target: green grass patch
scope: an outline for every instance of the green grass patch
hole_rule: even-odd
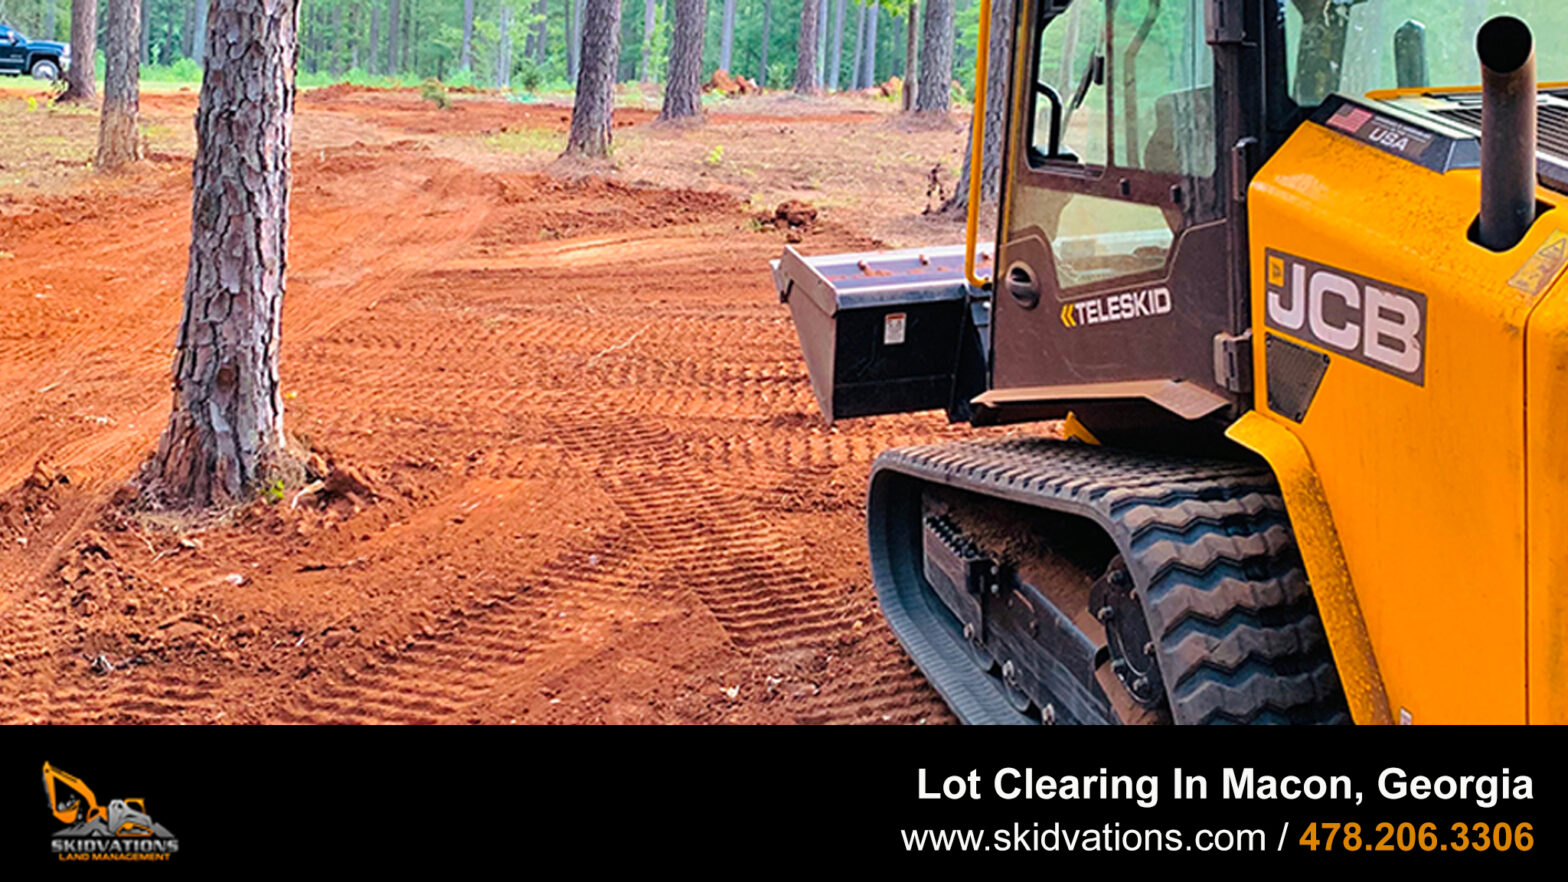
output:
[[[543,129],[523,129],[523,130],[503,132],[485,136],[482,143],[489,149],[511,153],[559,153],[565,149],[567,133]]]

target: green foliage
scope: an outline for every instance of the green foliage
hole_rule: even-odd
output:
[[[450,99],[446,88],[439,79],[430,76],[420,85],[420,93],[421,99],[433,103],[438,109],[446,109],[450,107]]]
[[[704,162],[711,166],[716,166],[721,164],[723,160],[724,150],[723,145],[716,145],[706,156]]]
[[[263,486],[261,492],[262,498],[270,505],[274,505],[279,503],[285,498],[286,488],[284,481],[280,478],[274,478]]]

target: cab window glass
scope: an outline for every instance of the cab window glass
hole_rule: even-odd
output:
[[[1216,154],[1212,97],[1213,60],[1203,29],[1201,4],[1163,2],[1159,0],[1117,0],[1114,5],[1111,89],[1116,90],[1115,115],[1111,122],[1117,166],[1205,178],[1213,174]]]
[[[1031,156],[1037,168],[1072,162],[1093,169],[1138,170],[1170,177],[1173,185],[1214,175],[1216,154],[1212,92],[1213,61],[1203,30],[1202,5],[1156,0],[1081,0],[1043,28],[1036,57],[1035,114]],[[1112,283],[1120,279],[1159,274],[1166,264],[1184,214],[1122,199],[1045,186],[1020,188],[1014,214],[1020,225],[1039,226],[1051,241],[1059,291]],[[1058,154],[1052,157],[1050,134],[1053,92],[1061,100],[1063,121]]]
[[[1402,29],[1418,28],[1425,48],[1425,85],[1436,87],[1478,85],[1479,73],[1475,47],[1475,34],[1489,17],[1506,14],[1522,18],[1536,31],[1539,82],[1557,82],[1568,78],[1568,54],[1548,50],[1547,35],[1559,34],[1568,24],[1568,4],[1558,0],[1468,0],[1439,3],[1431,0],[1285,0],[1287,67],[1292,97],[1303,107],[1313,107],[1335,92],[1353,96],[1400,86],[1395,39]]]
[[[1031,157],[1038,164],[1048,159],[1080,163],[1101,168],[1107,164],[1107,126],[1105,89],[1094,80],[1097,66],[1103,64],[1105,28],[1104,0],[1081,0],[1046,26],[1037,44],[1036,73],[1034,88],[1034,119]],[[1060,137],[1056,155],[1052,157],[1050,140],[1054,105],[1059,102],[1061,106]]]

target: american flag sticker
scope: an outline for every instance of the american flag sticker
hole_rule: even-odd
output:
[[[1371,111],[1354,105],[1346,104],[1340,108],[1328,122],[1331,127],[1353,134],[1359,132],[1362,126],[1372,119],[1374,115]]]

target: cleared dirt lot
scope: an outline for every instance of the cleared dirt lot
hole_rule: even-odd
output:
[[[332,89],[300,97],[283,370],[290,431],[317,453],[362,475],[371,491],[324,507],[277,499],[198,530],[127,516],[112,498],[153,447],[169,410],[169,370],[188,245],[191,92],[144,98],[152,159],[131,175],[102,180],[62,159],[92,138],[92,116],[12,108],[6,119],[32,119],[62,142],[12,157],[0,189],[0,489],[0,615],[0,722],[942,722],[951,719],[877,616],[864,558],[861,506],[870,460],[884,447],[959,434],[934,413],[825,426],[817,413],[786,310],[777,303],[765,268],[787,235],[756,223],[757,212],[779,197],[807,198],[825,209],[801,246],[811,252],[956,239],[957,224],[921,218],[931,166],[951,183],[963,130],[907,131],[880,106],[801,106],[786,99],[716,112],[703,130],[659,130],[646,113],[626,112],[613,167],[568,169],[551,162],[568,110],[469,97],[442,113],[411,94]]]

